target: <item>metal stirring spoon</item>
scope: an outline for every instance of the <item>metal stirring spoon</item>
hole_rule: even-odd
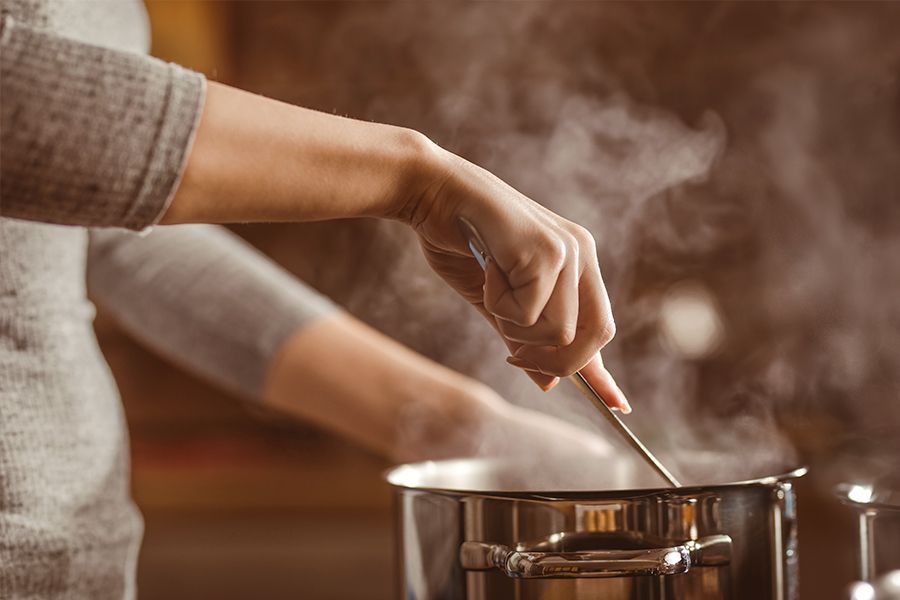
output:
[[[623,438],[654,471],[672,487],[682,487],[680,483],[672,474],[622,421],[619,417],[604,401],[580,372],[576,372],[568,378],[584,396],[593,404]],[[461,225],[471,253],[482,269],[485,269],[487,252],[476,231],[469,223],[463,221]]]
[[[580,372],[576,372],[568,378],[578,389],[600,412],[624,439],[656,473],[672,487],[681,487],[681,483],[670,472],[625,424],[613,410],[605,403],[601,397],[591,386]]]

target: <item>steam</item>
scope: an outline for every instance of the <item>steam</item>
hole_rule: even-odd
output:
[[[770,472],[797,460],[792,438],[808,453],[833,451],[804,439],[804,432],[865,436],[898,430],[900,379],[900,243],[896,175],[900,162],[896,106],[900,52],[888,19],[853,17],[824,5],[796,9],[788,31],[759,39],[737,36],[745,19],[778,22],[769,12],[795,9],[722,6],[671,7],[666,11],[616,3],[397,4],[337,11],[319,48],[334,75],[298,92],[296,83],[262,90],[304,104],[419,128],[443,145],[492,170],[532,198],[589,228],[595,235],[620,334],[603,355],[636,408],[628,424],[687,480],[731,480]],[[564,385],[545,395],[502,359],[507,351],[483,321],[429,272],[411,235],[396,224],[378,223],[346,269],[355,279],[327,290],[353,312],[421,352],[489,384],[512,402],[548,412],[616,439],[592,408]],[[678,54],[678,64],[658,58],[668,52]],[[280,15],[264,26],[277,31]]]

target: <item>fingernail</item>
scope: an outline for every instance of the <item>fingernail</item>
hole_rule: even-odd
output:
[[[510,356],[506,358],[507,363],[519,368],[529,371],[540,372],[538,366],[530,361],[514,356]]]
[[[544,392],[548,392],[554,388],[559,383],[560,379],[558,377],[556,378],[555,378],[547,384],[543,386],[541,386],[541,388]]]
[[[630,405],[624,394],[618,386],[615,387],[618,393],[618,396],[617,400],[620,406],[619,410],[624,414],[629,414],[633,411]]]

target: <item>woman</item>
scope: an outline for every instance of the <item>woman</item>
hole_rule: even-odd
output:
[[[50,2],[46,0],[2,0],[0,203],[0,598],[132,598],[141,520],[128,494],[127,441],[119,399],[92,332],[93,307],[86,297],[85,270],[91,292],[135,337],[231,390],[318,423],[395,459],[501,451],[477,446],[503,432],[541,440],[566,436],[580,449],[608,457],[608,447],[575,427],[508,405],[483,386],[412,353],[338,311],[222,229],[208,226],[157,227],[145,237],[132,234],[159,224],[296,221],[366,216],[400,220],[416,230],[431,267],[488,319],[510,347],[510,360],[545,390],[579,368],[613,406],[628,411],[628,404],[602,365],[597,351],[613,336],[613,323],[590,234],[514,191],[502,181],[409,130],[320,114],[205,81],[199,74],[140,55],[148,46],[146,15],[137,2]],[[468,237],[478,237],[489,255],[484,273],[469,253]]]

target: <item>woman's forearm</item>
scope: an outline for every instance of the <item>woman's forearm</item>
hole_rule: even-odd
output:
[[[277,354],[268,373],[264,393],[265,405],[315,424],[393,461],[411,461],[476,455],[508,458],[521,456],[525,443],[531,456],[540,456],[553,464],[579,464],[579,476],[590,472],[607,477],[620,470],[631,474],[634,466],[621,459],[613,461],[613,447],[592,433],[540,413],[510,405],[481,383],[443,367],[408,349],[348,315],[338,313],[304,327],[289,338]]]
[[[202,115],[184,174],[171,203],[162,219],[161,223],[285,221],[305,221],[363,216],[393,217],[425,183],[424,167],[433,145],[424,136],[409,129],[345,118],[294,106],[220,84],[210,82]]]
[[[346,314],[340,313],[322,319],[303,328],[287,339],[274,359],[263,390],[263,400],[267,406],[322,427],[386,457],[400,460],[445,454],[466,454],[472,451],[467,438],[484,410],[494,402],[492,393],[483,386],[414,352]]]

